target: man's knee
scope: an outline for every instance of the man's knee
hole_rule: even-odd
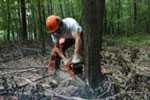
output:
[[[56,46],[54,46],[51,50],[51,59],[56,59],[57,55]]]
[[[54,47],[51,51],[51,55],[56,55],[56,51]]]

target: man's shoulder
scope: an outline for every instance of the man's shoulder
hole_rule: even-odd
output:
[[[77,23],[77,22],[74,18],[68,17],[66,18],[65,19],[64,17],[63,22],[67,22],[68,24],[68,22],[73,23]]]

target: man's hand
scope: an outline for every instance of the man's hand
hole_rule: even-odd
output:
[[[76,53],[75,53],[72,58],[72,63],[76,64],[74,63],[80,63],[82,59],[80,55]]]
[[[65,57],[63,52],[60,47],[59,49],[56,45],[53,49],[54,53],[55,51],[63,60]]]

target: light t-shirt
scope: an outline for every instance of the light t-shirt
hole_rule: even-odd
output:
[[[56,43],[57,43],[60,37],[63,37],[67,39],[69,38],[70,39],[74,39],[75,38],[75,34],[80,32],[81,33],[82,32],[82,28],[76,20],[72,18],[66,18],[62,20],[63,24],[63,27],[60,27],[60,33],[53,33],[51,36],[53,42]]]

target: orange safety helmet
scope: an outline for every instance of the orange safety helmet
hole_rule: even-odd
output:
[[[54,32],[58,29],[60,21],[60,17],[55,15],[50,15],[52,16],[48,16],[46,20],[46,26],[48,30],[48,31],[53,32]]]

